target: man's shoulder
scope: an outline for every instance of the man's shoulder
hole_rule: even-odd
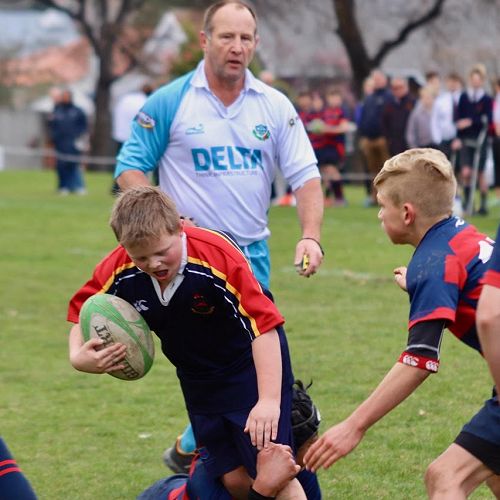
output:
[[[148,102],[152,103],[164,102],[174,100],[181,100],[184,95],[188,92],[191,87],[191,82],[195,72],[192,71],[184,75],[169,82],[158,89],[148,98]]]
[[[270,101],[275,106],[293,107],[292,103],[288,96],[286,95],[280,90],[261,81],[254,77],[253,77],[250,88],[251,90],[250,96],[251,95],[256,99],[265,99]]]

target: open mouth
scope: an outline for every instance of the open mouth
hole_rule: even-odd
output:
[[[169,271],[167,270],[163,270],[159,271],[156,271],[154,274],[157,279],[162,280],[163,280],[168,277],[169,273]]]

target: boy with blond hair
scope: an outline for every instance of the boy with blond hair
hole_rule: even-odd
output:
[[[256,280],[248,262],[239,248],[226,233],[195,227],[183,227],[174,203],[157,188],[149,186],[128,189],[118,198],[113,208],[110,224],[120,244],[96,266],[93,276],[71,299],[67,319],[75,324],[70,331],[69,346],[70,361],[77,370],[92,373],[108,373],[122,368],[127,347],[119,343],[103,348],[100,339],[83,340],[79,324],[79,313],[84,300],[96,293],[114,294],[133,304],[160,339],[163,353],[175,365],[204,466],[209,476],[220,479],[234,498],[247,498],[255,473],[257,451],[266,447],[272,441],[288,445],[292,443],[291,421],[292,375],[287,344],[282,325],[284,320],[271,299]],[[279,498],[289,498],[289,494],[299,492],[297,498],[305,498],[297,480],[293,479],[280,493]]]
[[[407,268],[399,267],[394,270],[395,282],[409,294],[410,304],[407,345],[397,362],[370,396],[344,421],[330,428],[309,450],[304,459],[308,469],[315,470],[322,466],[326,468],[353,450],[370,427],[401,403],[431,374],[438,371],[443,330],[447,327],[459,340],[481,353],[475,324],[477,303],[482,286],[481,282],[493,249],[493,241],[460,218],[451,216],[456,188],[456,182],[451,164],[442,152],[428,148],[408,150],[389,159],[374,180],[380,210],[378,216],[385,232],[394,244],[410,244],[416,249]],[[446,498],[454,500],[464,498],[483,481],[500,473],[500,407],[494,398],[464,427],[451,446],[428,467],[425,478],[429,498]]]

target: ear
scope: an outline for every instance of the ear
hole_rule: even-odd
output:
[[[203,51],[205,51],[208,44],[209,38],[205,32],[204,31],[200,31],[199,34],[199,44]]]
[[[416,216],[416,211],[414,205],[410,203],[405,203],[402,208],[403,210],[403,215],[404,225],[409,226],[413,224],[415,220]]]

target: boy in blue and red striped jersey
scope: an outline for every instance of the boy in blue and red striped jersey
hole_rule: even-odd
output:
[[[293,379],[287,344],[282,325],[284,320],[271,299],[256,280],[244,255],[231,238],[225,233],[196,227],[183,227],[174,203],[156,187],[144,186],[127,190],[117,199],[112,212],[110,224],[120,244],[96,266],[93,276],[73,297],[69,305],[68,320],[74,323],[69,338],[70,361],[76,369],[91,373],[104,373],[123,368],[125,346],[118,344],[102,349],[100,340],[94,339],[84,343],[78,322],[81,306],[88,297],[97,293],[112,293],[134,305],[161,341],[162,351],[175,366],[205,469],[211,477],[220,477],[225,486],[235,498],[246,498],[254,476],[257,452],[272,441],[292,446],[291,409]],[[285,489],[287,493],[303,490],[294,478]]]
[[[321,171],[326,185],[325,200],[328,205],[339,206],[343,206],[347,204],[344,195],[341,171],[344,164],[345,156],[345,133],[353,126],[346,117],[344,111],[342,94],[338,89],[332,88],[327,91],[325,95],[325,107],[323,111],[322,118],[325,124],[324,130],[324,134],[326,142],[325,150],[328,151],[328,162],[322,165]]]
[[[0,498],[3,500],[36,500],[36,496],[29,482],[19,467],[3,439],[0,436]]]
[[[379,216],[383,229],[394,244],[411,244],[416,248],[408,267],[399,267],[394,271],[397,284],[408,293],[410,301],[407,345],[397,362],[370,396],[344,421],[328,430],[309,450],[304,458],[307,467],[312,470],[329,466],[355,448],[369,428],[412,394],[427,377],[438,370],[443,329],[447,328],[461,341],[481,353],[476,327],[476,308],[482,287],[482,283],[493,249],[493,241],[460,218],[451,216],[456,187],[456,181],[451,164],[442,152],[429,148],[408,150],[389,159],[374,180],[380,207]],[[481,482],[500,473],[500,410],[497,403],[491,404],[490,426],[475,417],[463,428],[452,445],[428,467],[425,478],[429,498],[464,498]]]

